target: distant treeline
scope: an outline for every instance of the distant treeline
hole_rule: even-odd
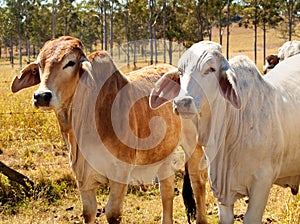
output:
[[[223,37],[224,29],[230,30],[230,26],[234,23],[254,30],[253,36],[256,44],[257,31],[259,27],[265,31],[271,28],[278,29],[286,39],[292,39],[295,27],[299,22],[300,10],[300,0],[191,0],[82,0],[0,0],[0,48],[9,54],[13,64],[13,56],[16,51],[18,56],[35,54],[45,41],[57,36],[70,35],[81,39],[89,52],[93,51],[96,45],[107,51],[118,45],[139,40],[152,39],[161,39],[180,43],[187,47],[194,43],[206,38],[210,39],[212,35],[212,28],[217,26],[219,35],[219,42],[223,44],[225,37]],[[153,59],[154,47],[150,45],[150,54]],[[0,58],[4,53],[0,50]]]

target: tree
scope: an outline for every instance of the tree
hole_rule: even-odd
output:
[[[267,28],[276,27],[281,20],[282,22],[282,18],[280,15],[280,1],[276,0],[272,1],[266,0],[261,0],[260,3],[260,10],[261,8],[260,19],[261,23],[260,27],[262,27],[263,31],[263,60],[265,60],[266,56],[266,44],[267,46],[266,40]]]
[[[298,13],[299,13],[300,9],[300,1],[298,0],[282,0],[282,2],[284,6],[283,11],[284,16],[285,14],[285,21],[288,25],[288,38],[290,42],[292,40],[292,36],[294,32],[294,27],[296,20],[296,18],[300,16]]]
[[[263,56],[265,59],[266,55],[266,30],[268,26],[271,27],[275,27],[282,19],[280,16],[281,11],[280,10],[280,1],[276,0],[272,1],[264,0],[246,0],[244,1],[245,5],[245,9],[243,12],[243,22],[246,28],[249,27],[254,28],[254,62],[257,63],[257,28],[260,27],[263,29],[263,32],[264,48]]]
[[[221,0],[216,0],[215,4],[216,8],[217,13],[218,11],[217,20],[217,25],[219,28],[219,42],[221,46],[223,43],[223,27],[227,26],[226,25],[226,15],[224,13],[224,8],[228,3],[227,1]]]
[[[259,4],[260,0],[246,0],[243,2],[245,2],[244,19],[244,23],[246,28],[249,27],[253,28],[254,32],[254,61],[256,64],[257,60],[257,27],[259,23],[259,15],[260,11]]]
[[[110,53],[112,57],[113,55],[113,43],[114,39],[113,35],[113,31],[114,15],[114,0],[111,0],[110,3],[111,3],[110,8],[111,9],[110,12]]]
[[[149,7],[150,11],[149,20],[149,33],[150,49],[150,63],[152,66],[153,62],[153,22],[154,24],[153,19],[154,4],[154,0],[149,0]]]
[[[233,0],[228,0],[227,3],[227,17],[225,18],[227,18],[226,22],[227,20],[226,24],[227,32],[226,50],[226,56],[228,60],[229,58],[229,44],[230,30],[230,26],[231,22],[230,17],[230,13],[231,1]]]

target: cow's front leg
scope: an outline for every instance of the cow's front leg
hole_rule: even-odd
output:
[[[127,190],[127,186],[128,185],[119,183],[112,181],[109,182],[110,190],[109,195],[109,199],[105,208],[105,213],[108,223],[113,224],[119,224],[121,221],[122,212],[122,208],[124,200]]]
[[[252,184],[249,195],[249,201],[247,211],[244,217],[244,224],[261,224],[263,215],[270,191],[272,184],[270,181],[265,181],[269,178],[266,177],[261,178],[263,179],[257,181]]]
[[[173,208],[174,190],[175,182],[174,184],[175,179],[175,175],[171,175],[171,176],[167,178],[160,181],[160,191],[163,209],[163,213],[162,222],[164,224],[172,224],[173,222],[172,218]]]
[[[222,224],[233,224],[234,222],[234,216],[233,209],[233,205],[231,206],[226,206],[222,205],[219,201],[218,203],[218,210],[219,222],[217,223]]]
[[[204,154],[202,150],[200,145],[197,145],[194,152],[189,160],[188,159],[187,165],[191,183],[196,203],[196,223],[199,224],[206,224],[208,223],[206,217],[206,205],[205,203],[206,193],[207,169],[205,167],[200,169],[200,166],[201,162],[204,158]]]
[[[93,190],[84,191],[80,191],[81,199],[83,208],[83,212],[84,222],[87,223],[94,223],[95,221],[96,213],[97,209],[96,194],[96,189],[91,189]]]

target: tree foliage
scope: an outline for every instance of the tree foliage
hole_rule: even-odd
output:
[[[70,35],[80,38],[91,52],[96,43],[105,45],[112,39],[113,44],[119,44],[137,40],[150,39],[150,32],[154,32],[151,37],[159,39],[164,37],[168,40],[182,43],[186,46],[212,36],[212,27],[219,27],[220,44],[222,44],[223,28],[233,23],[238,23],[248,28],[259,27],[263,29],[270,28],[281,28],[286,27],[291,38],[295,26],[299,20],[300,0],[242,0],[236,1],[226,0],[121,0],[109,1],[105,0],[85,0],[81,1],[69,0],[2,0],[0,4],[0,42],[2,46],[24,45],[28,42],[33,46],[39,47],[54,36]],[[229,19],[227,18],[228,2],[231,2]],[[150,19],[150,1],[153,5]],[[55,14],[55,33],[53,27]],[[109,25],[113,24],[112,31]]]

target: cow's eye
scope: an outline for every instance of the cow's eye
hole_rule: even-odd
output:
[[[206,75],[207,75],[211,73],[216,71],[215,68],[211,67],[207,69],[204,73]]]
[[[182,68],[178,68],[180,78],[181,77],[182,77],[184,73],[184,70]]]
[[[70,61],[62,68],[64,69],[68,67],[72,67],[76,64],[75,63],[74,61]]]
[[[209,69],[210,72],[215,72],[216,71],[215,68],[211,67]]]

